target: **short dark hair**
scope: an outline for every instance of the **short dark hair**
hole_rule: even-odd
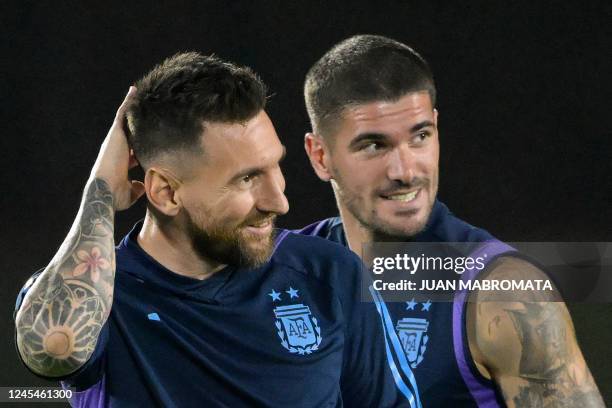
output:
[[[127,112],[130,145],[141,165],[147,166],[150,161],[163,153],[183,151],[202,153],[200,141],[205,121],[235,123],[247,121],[264,109],[266,101],[266,86],[262,81],[251,69],[233,64],[214,56],[205,56],[195,52],[187,52],[174,55],[155,67],[136,83],[137,91]]]
[[[337,116],[347,107],[379,100],[394,101],[411,92],[425,91],[429,92],[433,106],[435,106],[436,92],[432,73],[426,61],[415,51],[407,45],[386,37],[375,35],[357,35],[343,41],[333,47],[311,67],[306,76],[304,91],[306,105],[313,129],[317,133],[324,135],[331,130]]]

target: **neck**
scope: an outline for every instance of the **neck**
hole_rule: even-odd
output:
[[[163,266],[174,273],[196,279],[202,280],[209,277],[226,266],[226,265],[207,259],[203,259],[199,254],[195,252],[188,236],[172,222],[166,223],[159,223],[154,220],[148,210],[142,228],[138,235],[137,241],[143,250]]]
[[[349,245],[349,248],[361,258],[363,258],[363,244],[368,243],[373,241],[373,235],[371,231],[365,227],[343,206],[338,203],[338,206],[343,224],[344,231]]]

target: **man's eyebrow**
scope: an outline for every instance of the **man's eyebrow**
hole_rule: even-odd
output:
[[[251,174],[256,174],[261,173],[264,169],[264,167],[250,167],[241,171],[232,177],[232,180],[237,180]],[[281,156],[278,161],[280,163],[286,156],[286,148],[283,144],[282,147],[282,151]]]
[[[389,138],[386,134],[375,132],[365,132],[356,136],[349,144],[349,148],[354,148],[364,141],[383,141]],[[424,128],[431,127],[435,125],[433,121],[425,120],[414,125],[409,129],[409,133],[413,133],[418,131]]]
[[[424,128],[429,127],[433,127],[435,123],[429,120],[425,120],[425,121],[420,122],[411,127],[410,132],[411,133],[417,132],[418,131]]]
[[[350,141],[349,148],[355,148],[364,141],[382,141],[388,139],[388,136],[384,134],[375,132],[366,132],[358,135]]]

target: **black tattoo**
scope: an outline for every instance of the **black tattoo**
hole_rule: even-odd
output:
[[[541,389],[536,386],[524,386],[519,388],[519,394],[513,400],[516,407],[542,408],[595,407],[604,407],[600,394],[596,391],[584,392],[577,390],[567,397],[557,392],[549,394],[550,390],[543,385]]]
[[[93,287],[82,281],[76,280],[64,280],[59,276],[60,284],[52,291],[42,294],[34,293],[30,299],[28,307],[22,312],[19,329],[23,332],[22,351],[26,364],[36,372],[59,373],[69,372],[82,365],[93,352],[100,331],[106,315],[106,308]],[[61,344],[64,348],[58,349],[53,344]]]
[[[106,182],[95,178],[88,185],[74,226],[54,259],[30,289],[16,318],[17,340],[19,350],[26,364],[35,372],[49,376],[59,376],[69,374],[86,362],[93,352],[101,329],[108,317],[112,303],[115,267],[113,197]]]
[[[477,320],[481,322],[476,331],[478,349],[484,354],[485,366],[499,385],[509,406],[525,408],[581,407],[605,407],[604,403],[576,342],[569,314],[558,292],[522,291],[509,295],[501,291],[480,291],[473,295],[472,302],[476,298],[477,308],[467,310],[475,310]],[[485,276],[494,279],[543,279],[547,276],[532,264],[519,258],[503,257],[494,262]]]
[[[488,325],[488,332],[489,336],[491,335],[492,331],[492,325],[496,326],[493,328],[497,328],[499,325],[501,321],[501,317],[498,315],[491,319],[491,320]]]
[[[561,314],[553,310],[559,306],[554,303],[525,303],[525,311],[507,310],[518,334],[523,348],[520,363],[520,376],[527,379],[548,381],[555,379],[564,366],[567,356],[566,335],[564,325],[556,318]]]
[[[572,361],[566,328],[566,324],[563,319],[562,304],[555,302],[523,303],[525,310],[506,310],[512,321],[519,338],[522,348],[519,370],[519,375],[525,382],[518,387],[518,394],[511,398],[516,407],[554,408],[559,407],[604,407],[603,402],[586,365],[575,365],[570,367],[568,362]]]

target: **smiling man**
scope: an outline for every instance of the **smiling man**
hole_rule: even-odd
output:
[[[374,305],[359,302],[360,259],[346,249],[318,238],[304,237],[272,229],[275,217],[288,212],[284,180],[279,164],[285,151],[265,110],[266,92],[264,84],[251,70],[214,58],[186,52],[165,60],[131,88],[115,119],[91,173],[76,220],[66,240],[48,266],[28,282],[18,297],[16,316],[17,347],[26,366],[37,375],[61,381],[77,390],[70,403],[80,407],[201,407],[318,407],[329,406],[398,407],[415,405],[397,389],[385,355],[385,341]],[[114,247],[114,213],[128,207],[146,192],[148,213],[118,245]],[[128,180],[128,170],[138,162],[145,171],[144,183]],[[131,137],[123,133],[126,113]]]
[[[439,149],[438,116],[433,76],[425,60],[408,46],[382,36],[362,35],[347,39],[330,49],[308,72],[305,85],[305,99],[313,131],[305,136],[305,148],[316,174],[324,181],[331,181],[340,215],[311,225],[300,231],[304,234],[316,235],[347,246],[362,257],[362,244],[375,241],[464,242],[469,244],[475,256],[489,254],[486,269],[470,278],[507,279],[543,279],[547,276],[531,264],[513,255],[513,249],[497,240],[486,231],[472,226],[457,218],[437,198]],[[396,330],[401,343],[388,339],[397,361],[405,361],[403,374],[416,377],[416,394],[424,407],[603,407],[603,402],[578,346],[568,311],[557,295],[530,292],[512,301],[500,301],[499,292],[481,291],[455,293],[452,302],[417,302],[410,298],[404,303],[377,303],[389,334]]]
[[[414,235],[424,229],[435,201],[438,184],[438,166],[439,148],[437,134],[437,111],[433,109],[432,99],[427,91],[408,93],[394,102],[382,101],[347,107],[343,115],[342,124],[334,134],[334,147],[347,153],[343,155],[335,155],[332,166],[334,191],[340,206],[343,223],[349,237],[355,236],[368,238],[368,230],[362,226],[369,226],[374,238],[400,238]],[[307,135],[308,150],[316,155],[317,141],[314,135]],[[388,161],[388,165],[380,166],[383,160]],[[356,245],[354,250],[358,252],[361,245]],[[387,152],[390,146],[399,147]],[[361,238],[359,242],[369,242]],[[360,175],[354,177],[342,175]]]

